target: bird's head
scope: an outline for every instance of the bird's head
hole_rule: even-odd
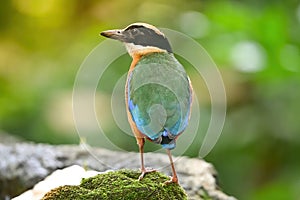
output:
[[[152,25],[144,23],[135,23],[130,25],[123,29],[109,30],[101,32],[100,34],[105,37],[121,41],[125,44],[127,50],[131,57],[139,56],[154,52],[166,52],[173,53],[169,42],[163,33],[158,29]]]

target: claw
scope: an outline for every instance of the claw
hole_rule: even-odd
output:
[[[174,177],[170,177],[170,180],[164,182],[164,184],[168,185],[169,184],[174,183],[178,184],[178,178],[173,176]]]
[[[138,179],[140,182],[142,180],[147,173],[155,172],[158,170],[154,169],[144,168],[146,169],[141,169],[142,172]]]

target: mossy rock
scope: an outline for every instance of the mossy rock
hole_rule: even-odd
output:
[[[146,174],[144,178],[140,181],[137,180],[141,172],[130,170],[119,170],[97,175],[97,176],[85,179],[84,178],[79,186],[62,186],[52,190],[45,195],[42,200],[74,200],[78,199],[95,200],[112,200],[110,199],[119,200],[129,200],[138,199],[161,200],[167,199],[170,200],[183,200],[187,199],[187,195],[183,189],[180,185],[174,183],[168,184],[164,184],[165,181],[169,180],[169,177],[159,172],[153,172]]]

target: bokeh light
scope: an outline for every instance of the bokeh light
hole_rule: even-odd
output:
[[[243,41],[241,42],[240,42],[234,46],[233,47],[231,54],[231,59],[234,67],[239,70],[243,72],[255,72],[263,70],[264,67],[265,69],[266,63],[266,57],[265,52],[262,47],[258,44],[252,41]]]
[[[210,23],[207,17],[203,14],[199,12],[191,11],[187,12],[186,12],[180,15],[179,20],[179,26],[182,32],[194,38],[200,38],[206,36],[208,33],[209,35],[209,29]]]

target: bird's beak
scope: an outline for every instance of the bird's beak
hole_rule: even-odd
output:
[[[105,37],[121,41],[125,40],[124,39],[123,30],[106,30],[108,31],[104,31],[99,34],[103,36]]]

